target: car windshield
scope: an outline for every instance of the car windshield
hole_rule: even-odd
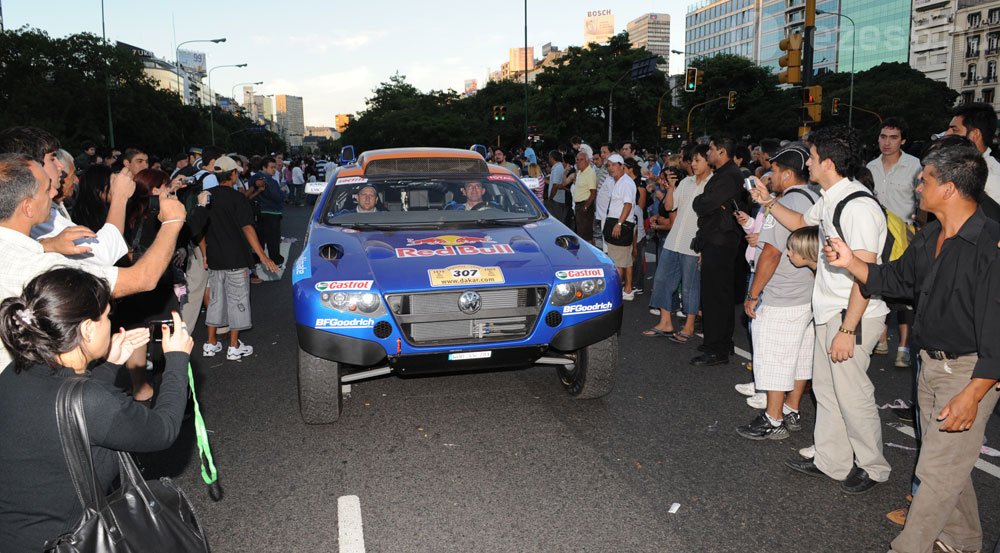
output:
[[[327,224],[360,228],[434,228],[451,225],[462,226],[474,225],[485,226],[518,225],[540,219],[543,215],[530,191],[514,177],[505,175],[474,176],[448,175],[439,177],[429,176],[398,176],[369,179],[362,177],[344,177],[337,180],[325,206],[323,221]]]

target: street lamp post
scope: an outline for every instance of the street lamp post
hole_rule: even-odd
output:
[[[244,68],[248,65],[244,63],[241,64],[236,64],[222,65],[211,68],[208,71],[208,85],[210,101],[209,103],[210,117],[211,140],[213,147],[215,144],[214,121],[214,114],[215,102],[211,84],[211,72],[217,69],[229,67]]]
[[[240,86],[249,85],[257,86],[263,84],[263,80],[259,82],[250,82],[238,83],[233,86],[231,90],[231,96],[235,101],[235,89]]]
[[[184,99],[181,83],[181,79],[179,57],[179,51],[182,45],[193,43],[206,43],[204,42],[219,43],[226,42],[226,38],[219,38],[217,39],[199,39],[186,41],[178,44],[175,50],[175,70],[177,77],[178,92],[182,105],[184,104],[183,97]]]
[[[854,21],[851,17],[839,12],[829,12],[817,9],[815,14],[826,14],[833,15],[847,19],[852,24],[852,45],[851,70],[849,96],[849,127],[853,127],[853,99],[854,87],[855,65],[856,41],[856,26]]]

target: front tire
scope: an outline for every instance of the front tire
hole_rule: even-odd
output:
[[[580,349],[575,354],[575,365],[557,367],[557,373],[564,388],[573,396],[578,399],[593,399],[602,397],[610,393],[614,386],[618,365],[618,335],[614,334],[604,340]]]
[[[300,411],[305,424],[329,424],[337,421],[342,410],[340,376],[340,363],[314,356],[298,347],[298,381],[300,405]]]

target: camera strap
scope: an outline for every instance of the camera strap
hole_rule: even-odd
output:
[[[223,491],[218,482],[218,473],[215,467],[207,432],[196,394],[192,366],[188,362],[188,380],[192,398],[195,430],[201,468],[201,474],[204,482],[209,488],[208,492],[211,499],[218,501],[222,500]]]

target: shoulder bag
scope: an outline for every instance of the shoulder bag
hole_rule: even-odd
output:
[[[611,202],[609,202],[602,230],[603,239],[606,243],[618,246],[630,246],[633,240],[636,223],[635,221],[627,221],[621,222],[621,231],[617,238],[613,237],[612,232],[619,221],[617,217],[615,218],[608,217],[610,210]],[[635,202],[633,202],[633,210],[636,209]],[[630,215],[634,214],[630,210]]]
[[[168,478],[146,482],[129,453],[118,451],[121,487],[106,497],[96,476],[83,406],[83,389],[86,379],[80,376],[66,379],[58,391],[55,408],[63,451],[76,492],[83,508],[83,515],[71,531],[45,543],[45,553],[133,553],[155,551],[168,551],[174,553],[207,553],[209,549],[205,535],[185,494]]]

